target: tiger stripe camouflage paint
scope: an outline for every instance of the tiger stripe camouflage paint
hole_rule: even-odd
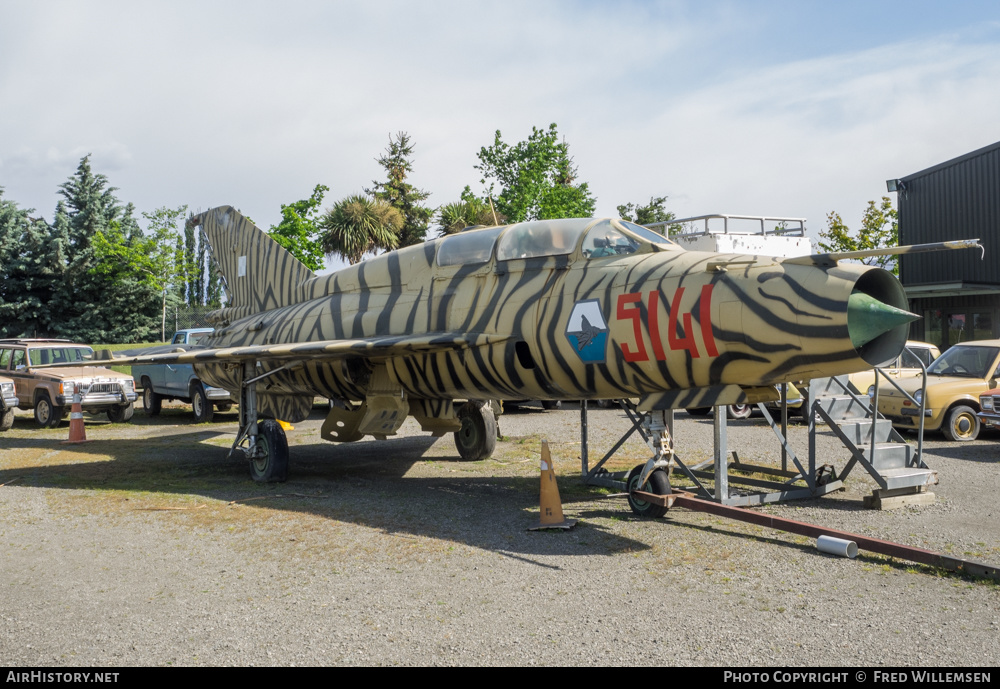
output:
[[[858,264],[822,266],[767,257],[686,251],[674,245],[640,242],[635,253],[587,258],[579,242],[569,254],[439,266],[434,259],[445,238],[377,256],[327,276],[316,276],[234,209],[220,206],[198,217],[226,282],[230,305],[214,314],[216,333],[206,344],[212,348],[258,347],[256,360],[262,373],[301,358],[301,366],[274,375],[258,386],[262,413],[295,421],[307,414],[313,395],[364,401],[373,370],[384,365],[389,379],[409,401],[468,399],[597,399],[638,397],[641,409],[728,404],[743,400],[760,386],[862,370],[896,355],[906,341],[906,326],[895,327],[859,349],[852,346],[848,328],[848,297],[858,289],[893,307],[906,308],[905,295],[897,280],[886,271]],[[241,368],[217,351],[191,357],[205,381],[230,390],[239,389]],[[362,340],[337,352],[296,354],[289,344],[336,340]],[[599,233],[611,228],[635,238],[619,221],[583,219],[564,222]],[[549,229],[550,222],[510,225],[500,235]],[[373,346],[376,338],[388,338],[381,348]],[[428,335],[422,346],[412,338]]]

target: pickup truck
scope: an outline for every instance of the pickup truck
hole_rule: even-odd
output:
[[[196,422],[208,422],[212,420],[215,408],[222,412],[229,411],[233,405],[229,392],[223,389],[206,385],[197,377],[191,364],[147,364],[132,366],[132,375],[142,389],[143,409],[149,415],[154,416],[160,413],[163,400],[179,400],[191,404]],[[201,338],[214,331],[210,328],[180,329],[174,334],[169,345],[141,351],[148,354],[173,351],[179,348],[190,349]],[[141,352],[129,352],[136,355]]]

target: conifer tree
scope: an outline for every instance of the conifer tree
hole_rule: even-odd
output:
[[[377,201],[384,201],[399,211],[403,218],[403,225],[399,232],[399,248],[423,242],[433,213],[432,209],[422,206],[421,202],[427,199],[431,194],[415,187],[406,180],[412,169],[411,157],[413,152],[413,145],[408,134],[404,132],[398,132],[395,137],[391,136],[385,153],[376,160],[386,171],[386,181],[373,181],[373,188],[364,190]]]

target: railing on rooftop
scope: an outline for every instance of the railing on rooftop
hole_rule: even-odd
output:
[[[716,214],[676,219],[670,221],[648,224],[649,228],[677,225],[685,226],[680,234],[687,236],[699,236],[713,234],[748,234],[805,236],[805,218],[794,218]],[[759,225],[759,229],[749,230],[744,228],[751,227],[753,222]]]

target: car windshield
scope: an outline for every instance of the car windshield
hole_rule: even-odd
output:
[[[202,338],[207,336],[212,333],[206,332],[198,332],[194,333],[189,333],[188,338],[188,344],[195,344],[199,342]]]
[[[953,347],[936,359],[928,369],[928,374],[940,376],[955,376],[977,378],[985,378],[992,374],[994,363],[1000,350],[996,347],[964,346],[958,345]]]
[[[31,366],[80,362],[93,359],[94,353],[90,347],[80,346],[62,346],[58,347],[33,348],[29,349],[29,360]]]

